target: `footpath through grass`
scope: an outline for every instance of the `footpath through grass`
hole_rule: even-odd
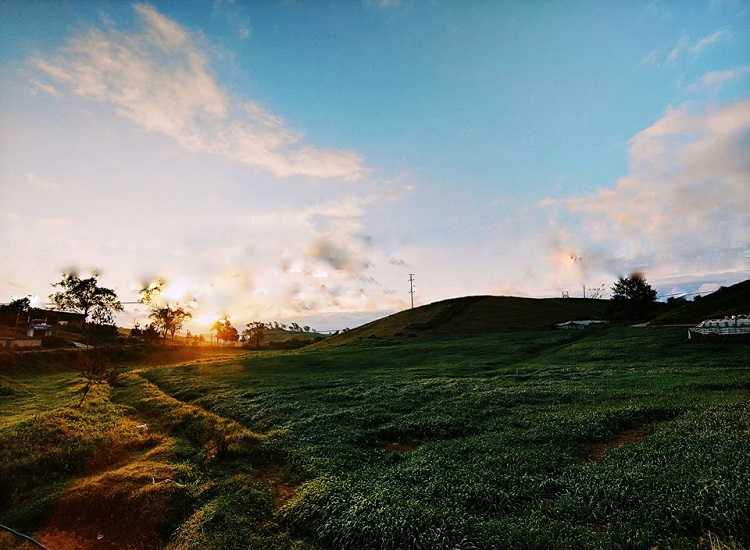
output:
[[[75,540],[82,549],[99,535],[115,547],[154,548],[333,548],[360,549],[435,548],[650,547],[673,548],[750,543],[750,346],[688,345],[681,329],[614,328],[590,333],[555,331],[510,331],[482,337],[420,341],[377,339],[364,344],[296,352],[255,354],[238,361],[143,368],[129,371],[115,389],[102,388],[82,411],[69,407],[75,384],[72,373],[14,374],[0,378],[0,520],[33,532],[51,542]],[[102,512],[102,501],[120,513]]]

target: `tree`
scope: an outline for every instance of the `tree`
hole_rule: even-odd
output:
[[[181,329],[185,321],[192,318],[192,314],[177,304],[172,311],[173,318],[172,319],[172,324],[170,330],[172,339],[174,339],[176,332]]]
[[[132,338],[137,339],[142,338],[143,334],[143,329],[141,329],[140,325],[137,321],[131,330],[129,335],[131,339]]]
[[[153,306],[149,316],[156,329],[158,330],[164,341],[169,336],[174,339],[176,332],[181,329],[185,320],[192,318],[192,314],[178,304],[171,306],[168,304],[163,306]]]
[[[83,385],[79,388],[78,392],[81,396],[77,406],[82,407],[87,397],[95,386],[104,383],[112,385],[116,382],[121,370],[116,365],[112,364],[104,352],[102,346],[94,346],[85,353],[77,354],[77,366]]]
[[[82,279],[75,273],[63,274],[61,281],[51,286],[61,288],[58,292],[51,294],[50,298],[57,308],[64,311],[73,311],[83,314],[83,335],[90,349],[84,354],[78,355],[78,366],[79,374],[83,380],[83,385],[80,391],[81,398],[77,406],[81,407],[94,386],[103,383],[113,384],[119,373],[118,368],[111,363],[99,345],[102,339],[116,337],[116,328],[113,324],[115,319],[115,312],[124,310],[114,290],[100,286],[98,280],[98,274],[94,273],[91,277]]]
[[[637,272],[633,272],[627,277],[620,277],[615,283],[612,288],[612,299],[617,308],[622,313],[631,318],[640,318],[647,314],[652,310],[654,302],[656,301],[657,293],[646,280],[644,274]]]
[[[84,318],[83,323],[85,328],[90,319],[95,324],[104,325],[113,323],[115,312],[124,310],[115,291],[104,287],[99,286],[97,273],[88,278],[82,279],[75,273],[64,274],[59,282],[51,286],[62,289],[58,292],[51,294],[50,298],[57,308],[64,311],[73,311],[83,314]]]
[[[243,332],[243,337],[255,347],[259,348],[265,336],[266,325],[261,322],[256,321],[247,323],[246,328]]]
[[[225,315],[223,319],[218,320],[211,326],[211,331],[216,333],[217,340],[222,341],[239,341],[239,334],[236,328],[231,323],[227,315]]]
[[[143,331],[142,334],[142,338],[147,341],[151,341],[159,339],[159,333],[153,323],[149,323]]]
[[[612,288],[613,294],[612,299],[616,301],[625,301],[649,303],[655,301],[658,293],[648,284],[643,274],[638,272],[634,272],[628,277],[620,277]]]
[[[7,304],[0,307],[0,322],[7,324],[13,323],[17,328],[21,317],[29,312],[31,308],[31,302],[29,296],[21,298],[13,299]]]
[[[148,305],[154,305],[156,300],[162,292],[166,283],[161,279],[157,279],[147,283],[139,290],[140,299],[141,303]]]
[[[597,300],[602,299],[603,296],[606,290],[606,284],[602,283],[601,285],[592,289],[588,289],[588,297],[592,299]]]
[[[22,298],[13,299],[7,304],[0,307],[3,310],[12,312],[16,314],[21,314],[26,313],[30,310],[31,304],[30,298],[31,297],[27,296]]]

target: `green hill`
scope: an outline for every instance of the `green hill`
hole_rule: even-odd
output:
[[[264,343],[270,343],[287,342],[291,340],[308,341],[312,341],[326,337],[324,335],[314,331],[307,332],[287,330],[279,328],[274,328],[272,329],[266,329],[264,336]]]
[[[471,296],[440,301],[394,314],[325,340],[317,346],[339,345],[367,338],[400,337],[442,335],[472,335],[490,333],[505,329],[524,328],[544,328],[567,320],[607,319],[608,300],[573,298],[553,298],[543,299],[497,296]]]
[[[697,323],[703,320],[713,318],[721,318],[725,316],[750,313],[750,279],[749,279],[728,287],[723,287],[715,292],[697,299],[684,305],[671,309],[653,320],[651,324],[678,324]]]

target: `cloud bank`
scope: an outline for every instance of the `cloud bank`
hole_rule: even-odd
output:
[[[702,273],[750,271],[750,154],[750,99],[699,111],[688,105],[668,109],[662,118],[633,137],[629,144],[629,173],[610,186],[585,196],[545,201],[546,205],[568,221],[557,234],[558,247],[569,264],[575,264],[581,256],[587,268],[601,274],[615,275],[633,269],[642,269],[659,279],[690,273],[699,278]]]

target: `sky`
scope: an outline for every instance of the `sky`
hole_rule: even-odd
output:
[[[738,0],[599,2],[456,2],[428,0],[272,1],[61,2],[4,0],[0,2],[0,251],[0,301],[31,294],[42,305],[63,271],[99,272],[101,283],[116,290],[123,301],[136,301],[138,288],[157,278],[167,281],[163,299],[190,305],[196,331],[226,313],[238,324],[253,320],[295,321],[322,329],[351,327],[409,306],[408,273],[415,273],[415,304],[464,295],[580,296],[584,288],[608,290],[615,277],[642,270],[663,297],[684,292],[703,292],[750,278],[750,2]],[[128,305],[119,323],[127,326],[145,314],[143,306]]]

